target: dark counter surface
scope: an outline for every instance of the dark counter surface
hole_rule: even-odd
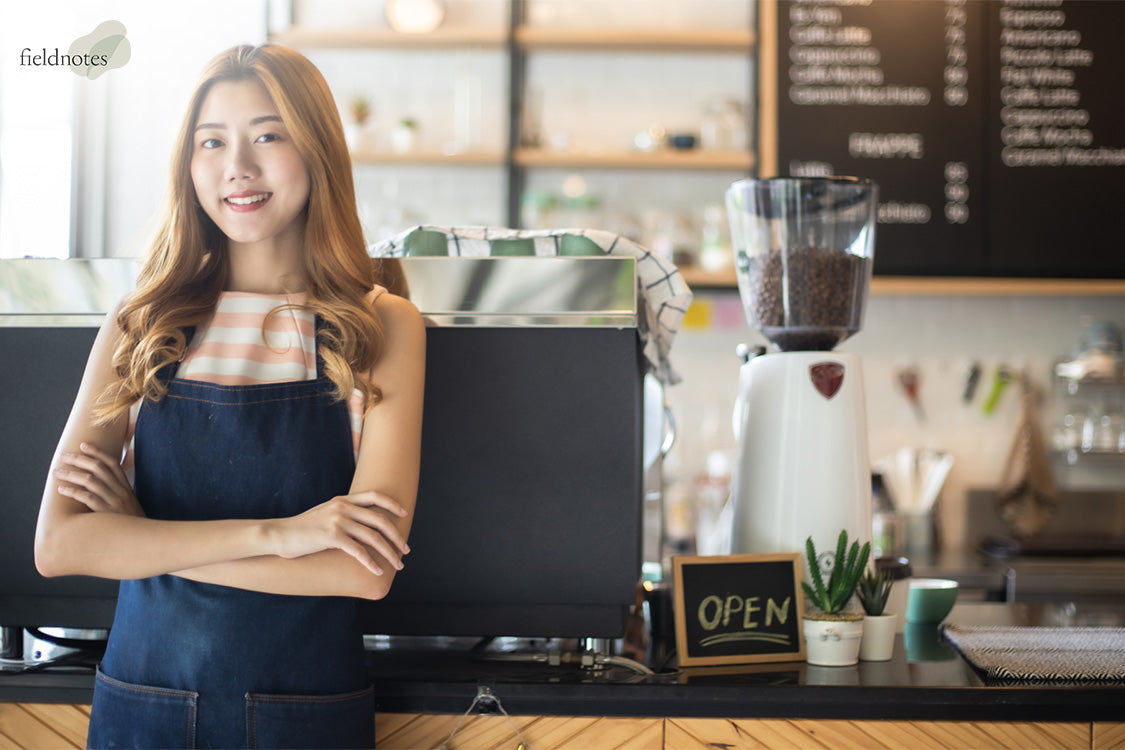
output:
[[[461,713],[468,709],[481,685],[490,689],[507,712],[522,714],[857,719],[1093,721],[1121,720],[1125,699],[1125,684],[987,684],[942,638],[936,626],[910,626],[897,638],[893,658],[886,662],[863,662],[851,667],[819,667],[800,662],[680,669],[664,667],[652,675],[639,675],[619,666],[596,672],[573,666],[493,662],[464,653],[443,654],[392,650],[373,654],[380,711]],[[946,621],[966,625],[1125,626],[1125,606],[1091,607],[1076,611],[1063,605],[958,604]]]
[[[473,708],[527,715],[679,716],[751,718],[1056,721],[1121,721],[1125,704],[1125,685],[1100,683],[1069,685],[1042,683],[990,686],[943,640],[935,626],[910,629],[898,637],[893,658],[886,662],[863,662],[851,667],[819,667],[800,662],[676,669],[673,654],[664,665],[654,664],[650,676],[614,662],[596,670],[571,661],[564,641],[559,665],[548,664],[543,643],[500,641],[474,650],[474,642],[457,639],[373,639],[369,654],[378,710],[384,712],[461,714]],[[1072,605],[967,603],[957,605],[946,621],[964,625],[1125,626],[1125,605],[1076,608]],[[48,673],[0,674],[0,699],[7,701],[88,703],[93,678],[88,674]]]

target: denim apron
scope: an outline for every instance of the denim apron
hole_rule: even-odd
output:
[[[114,624],[96,680],[88,747],[189,748],[325,748],[374,746],[374,708],[354,599],[274,595],[164,576],[121,582]],[[332,400],[332,387],[318,355],[316,380],[250,386],[222,386],[167,377],[168,393],[161,401],[143,403],[135,425],[136,495],[148,518],[170,520],[291,517],[348,490],[356,468],[346,403]]]

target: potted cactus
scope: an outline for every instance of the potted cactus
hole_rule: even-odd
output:
[[[806,540],[806,553],[811,582],[801,582],[807,604],[803,625],[808,664],[824,666],[849,666],[857,663],[864,623],[862,613],[847,609],[865,569],[870,552],[870,542],[865,542],[862,546],[854,540],[849,548],[847,530],[842,530],[837,540],[835,555],[826,560],[825,568],[830,568],[826,582],[821,561],[811,537]]]
[[[857,586],[856,594],[864,610],[864,624],[859,656],[863,661],[886,661],[892,657],[897,617],[894,613],[886,614],[885,609],[894,581],[880,569],[866,569]]]

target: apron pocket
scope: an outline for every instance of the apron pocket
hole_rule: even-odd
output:
[[[332,695],[276,695],[248,693],[246,697],[247,741],[249,748],[316,748],[324,750],[339,748],[374,748],[374,708],[373,687],[359,691]]]
[[[195,748],[197,693],[128,683],[113,679],[98,670],[91,712],[91,719],[87,742],[87,748],[129,747],[134,748]]]

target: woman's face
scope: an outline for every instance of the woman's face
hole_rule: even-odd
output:
[[[202,104],[194,132],[191,176],[200,205],[234,246],[267,243],[302,243],[310,186],[309,173],[265,88],[257,80],[218,82],[211,87]]]

